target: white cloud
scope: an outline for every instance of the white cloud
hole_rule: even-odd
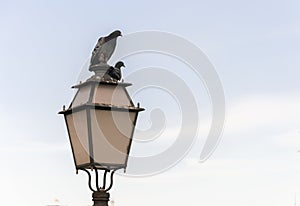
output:
[[[229,134],[237,134],[247,132],[257,132],[258,130],[273,129],[285,131],[295,130],[299,128],[300,124],[300,96],[291,94],[292,95],[259,95],[247,96],[240,99],[235,103],[231,106],[229,106],[227,113],[227,120],[224,133]]]

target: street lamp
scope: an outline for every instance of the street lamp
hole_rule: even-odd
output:
[[[63,106],[63,110],[58,114],[63,114],[64,116],[71,145],[76,171],[80,170],[84,171],[88,174],[89,182],[89,187],[93,192],[93,196],[94,206],[108,206],[109,192],[113,184],[113,176],[116,170],[121,169],[126,169],[134,131],[137,119],[138,113],[144,109],[139,107],[139,102],[136,108],[126,89],[131,84],[118,81],[114,76],[108,74],[108,71],[118,71],[118,68],[111,67],[107,63],[108,58],[104,58],[107,50],[103,51],[98,47],[98,55],[100,59],[95,65],[91,63],[90,70],[96,73],[86,81],[72,87],[78,90],[70,105],[67,109]],[[95,178],[96,182],[94,188],[91,183],[91,172],[95,171]],[[101,187],[99,185],[99,170],[103,171],[103,183]],[[107,173],[110,173],[110,184],[106,187],[106,179]]]

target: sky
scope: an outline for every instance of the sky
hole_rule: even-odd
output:
[[[184,38],[198,47],[208,58],[213,65],[222,83],[226,102],[226,120],[221,141],[213,154],[204,162],[199,162],[199,156],[208,131],[212,113],[209,97],[204,84],[186,71],[186,66],[172,58],[157,54],[133,55],[124,60],[127,67],[123,74],[125,80],[143,67],[164,67],[182,77],[195,96],[198,109],[199,127],[197,138],[188,154],[173,167],[152,176],[136,177],[117,175],[111,194],[116,206],[129,205],[204,205],[208,206],[227,205],[235,206],[286,205],[294,205],[296,197],[300,205],[300,108],[299,60],[300,46],[300,2],[295,0],[277,1],[264,0],[244,1],[231,0],[225,1],[150,1],[146,2],[136,1],[119,2],[97,1],[8,1],[0,0],[0,85],[2,89],[0,107],[0,158],[2,165],[0,172],[0,204],[10,206],[21,204],[27,206],[42,206],[55,203],[71,206],[92,205],[91,194],[88,188],[85,174],[75,174],[72,156],[63,117],[57,114],[64,104],[68,105],[74,95],[71,86],[77,83],[98,38],[118,28],[125,35],[143,31],[156,31],[165,32]],[[141,102],[147,111],[139,117],[139,127],[150,127],[149,119],[150,111],[157,107],[165,112],[167,123],[160,141],[154,141],[145,149],[147,143],[134,142],[132,148],[136,155],[147,155],[160,152],[169,147],[180,124],[180,110],[175,103],[167,103],[173,99],[159,90],[145,90],[144,93],[133,95],[134,102]]]

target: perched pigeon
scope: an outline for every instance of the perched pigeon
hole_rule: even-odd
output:
[[[117,80],[121,80],[122,76],[121,71],[121,67],[125,67],[124,63],[121,61],[117,62],[115,65],[115,67],[110,67],[107,72],[107,73],[112,79]]]
[[[107,62],[110,58],[115,50],[117,37],[122,36],[121,32],[118,29],[107,36],[105,37],[100,37],[92,53],[90,64],[90,66],[95,65],[101,63],[107,63]]]

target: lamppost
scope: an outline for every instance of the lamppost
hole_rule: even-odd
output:
[[[72,87],[78,90],[70,105],[66,110],[65,106],[59,113],[64,115],[65,121],[72,150],[76,171],[82,170],[88,174],[88,184],[93,193],[94,206],[108,206],[109,196],[108,191],[112,188],[113,182],[113,176],[115,172],[120,169],[126,169],[134,131],[137,119],[138,113],[144,109],[139,107],[139,102],[136,108],[126,89],[131,83],[119,82],[121,75],[120,69],[117,65],[125,66],[122,62],[113,67],[108,65],[107,61],[113,53],[116,43],[116,37],[121,36],[115,34],[120,31],[116,31],[106,37],[101,37],[98,42],[92,54],[91,62],[89,70],[96,73],[86,81]],[[102,186],[99,186],[99,170],[103,171],[103,177]],[[95,186],[93,187],[91,181],[91,172],[95,171]],[[107,176],[110,172],[110,184],[106,186]],[[111,51],[106,48],[113,48]]]

